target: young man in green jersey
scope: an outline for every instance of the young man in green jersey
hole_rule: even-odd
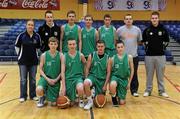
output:
[[[85,26],[86,27],[82,28],[81,34],[82,42],[82,52],[87,60],[89,54],[90,54],[96,50],[96,40],[97,42],[99,38],[97,30],[93,27],[92,28],[93,18],[91,15],[86,15],[84,18],[85,22]]]
[[[117,40],[116,46],[117,54],[113,56],[110,60],[109,67],[107,67],[111,69],[111,78],[110,85],[109,90],[110,88],[110,93],[112,96],[112,101],[114,106],[118,106],[118,104],[122,105],[125,104],[125,100],[127,92],[127,89],[129,89],[130,85],[133,75],[134,71],[133,64],[133,58],[132,56],[125,53],[124,51],[125,47],[123,42],[120,39],[118,42]],[[117,100],[118,97],[118,102]]]
[[[64,59],[62,61],[62,68],[61,72],[62,80],[65,80],[65,84],[66,94],[70,100],[72,105],[75,102],[76,98],[76,94],[78,94],[79,100],[79,107],[83,108],[84,106],[83,96],[84,92],[83,79],[82,80],[83,72],[83,64],[87,63],[86,62],[86,60],[83,54],[76,50],[77,44],[75,39],[71,38],[72,39],[68,39],[68,53],[67,51],[64,55]]]
[[[99,39],[105,41],[105,53],[107,53],[111,58],[115,53],[116,55],[115,45],[117,38],[116,31],[115,27],[111,25],[111,16],[109,14],[105,14],[104,17],[104,25],[102,26],[98,29],[99,35]]]
[[[71,38],[75,39],[75,40],[77,44],[77,48],[80,52],[81,50],[82,45],[81,38],[81,29],[79,25],[75,24],[76,16],[76,15],[75,11],[71,10],[69,12],[68,10],[67,17],[68,23],[63,25],[61,28],[60,46],[60,51],[64,52],[68,52],[68,39]]]
[[[48,43],[48,47],[49,45],[50,50],[47,51],[42,54],[40,60],[40,79],[38,83],[38,85],[36,91],[37,95],[40,97],[38,102],[37,107],[43,107],[44,105],[45,95],[46,97],[48,102],[53,106],[57,105],[56,104],[56,100],[59,94],[60,87],[60,83],[61,65],[61,61],[63,56],[62,53],[58,52],[57,49],[58,45],[58,41],[57,38],[53,37],[50,37]],[[62,80],[62,89],[64,89],[64,80]]]
[[[88,102],[85,106],[84,109],[88,110],[89,109],[93,106],[93,101],[91,91],[90,89],[93,85],[95,88],[95,95],[101,94],[105,94],[105,92],[107,88],[107,84],[109,80],[110,76],[110,68],[107,68],[109,60],[108,56],[105,52],[104,54],[105,46],[105,42],[101,40],[98,40],[96,45],[97,51],[95,51],[91,54],[88,57],[86,68],[85,74],[86,78],[84,82],[85,91],[86,97],[87,95]]]

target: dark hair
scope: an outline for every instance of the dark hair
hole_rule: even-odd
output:
[[[53,14],[53,12],[49,10],[48,9],[45,13],[45,18],[47,13],[48,14],[49,12],[49,14]]]
[[[159,17],[160,16],[159,12],[155,11],[151,13],[151,17],[153,15],[157,15]]]
[[[74,14],[76,18],[76,14],[75,11],[71,10],[70,9],[67,13],[67,18],[69,14]]]
[[[33,19],[29,19],[26,21],[26,25],[29,21],[32,21],[34,24],[34,20]]]
[[[87,17],[91,17],[91,18],[93,22],[93,18],[92,15],[88,14],[83,18],[86,19]]]
[[[48,41],[48,43],[52,42],[56,42],[59,43],[59,42],[56,37],[50,37]]]
[[[111,20],[111,18],[110,14],[105,14],[104,16],[104,20],[106,18],[110,18]]]
[[[105,46],[105,41],[103,40],[99,40],[96,42],[96,46],[98,44],[104,44]]]
[[[124,46],[124,42],[121,40],[117,40],[116,43],[116,47],[117,45],[118,44],[123,44]]]
[[[132,14],[126,14],[124,17],[125,20],[126,16],[131,16],[132,18]]]

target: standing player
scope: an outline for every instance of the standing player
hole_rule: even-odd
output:
[[[138,61],[139,63],[137,51],[138,47],[138,44],[141,44],[142,39],[142,35],[141,30],[137,27],[133,25],[133,18],[131,14],[127,14],[126,16],[125,14],[124,21],[125,25],[120,27],[120,28],[117,29],[117,34],[119,38],[119,39],[123,41],[125,45],[125,52],[128,54],[133,56],[134,72],[133,78],[131,82],[130,89],[132,95],[136,97],[137,97],[140,95],[137,93],[139,85],[138,78],[137,69],[138,71]]]
[[[105,48],[105,44],[104,41],[100,40],[98,40],[97,43],[96,48],[97,46],[97,51],[95,51],[91,54],[88,57],[86,68],[86,70],[85,74],[86,78],[84,82],[85,91],[86,97],[87,95],[88,102],[85,106],[84,109],[90,109],[93,105],[93,101],[91,92],[90,88],[93,86],[95,86],[95,95],[101,94],[105,94],[105,92],[107,88],[107,83],[109,82],[110,74],[110,68],[107,68],[108,64],[108,55],[104,53]]]
[[[99,38],[97,30],[93,27],[92,28],[93,18],[91,15],[86,15],[84,19],[85,19],[85,26],[82,30],[81,34],[82,36],[81,35],[82,41],[82,52],[84,55],[87,60],[89,54],[90,54],[96,50],[96,40],[97,42]]]
[[[65,80],[66,94],[71,101],[71,104],[73,104],[76,98],[76,91],[79,97],[79,107],[84,107],[84,103],[83,99],[84,89],[82,75],[83,77],[83,62],[85,65],[86,60],[83,54],[82,54],[78,51],[76,49],[77,46],[76,41],[75,39],[68,39],[68,52],[64,54],[64,59],[62,61],[62,73],[61,71],[62,80]]]
[[[30,99],[37,100],[39,99],[37,98],[36,97],[36,77],[38,61],[37,51],[40,47],[40,44],[41,40],[39,34],[35,33],[34,30],[34,21],[32,20],[28,20],[26,24],[26,31],[18,35],[17,40],[16,38],[15,46],[16,52],[18,56],[18,62],[20,73],[20,97],[19,101],[22,102],[26,101],[28,95],[27,94],[27,77],[29,77],[29,93]]]
[[[42,53],[48,50],[49,50],[48,41],[50,37],[56,37],[59,41],[60,37],[60,29],[58,25],[53,21],[53,15],[52,11],[49,11],[49,10],[45,12],[45,23],[41,26],[39,27],[38,32],[41,37],[42,41],[41,51]]]
[[[112,68],[111,75],[110,88],[110,92],[112,96],[112,101],[114,106],[118,106],[118,104],[122,104],[121,105],[125,104],[125,100],[127,92],[127,89],[129,89],[130,85],[133,75],[134,71],[133,64],[133,60],[132,56],[124,52],[124,48],[125,48],[124,44],[120,39],[118,42],[117,40],[116,46],[117,54],[113,56],[110,60],[109,67],[107,68]],[[117,101],[117,97],[118,99],[120,101]]]
[[[99,35],[99,39],[105,41],[105,53],[107,53],[111,58],[115,53],[116,55],[115,44],[117,39],[116,36],[116,31],[115,26],[114,28],[111,24],[111,16],[109,14],[105,14],[107,15],[104,15],[104,25],[102,26],[98,29]]]
[[[76,43],[78,44],[77,49],[79,49],[80,52],[81,50],[82,45],[81,38],[81,30],[80,26],[76,25],[75,22],[76,15],[74,11],[70,10],[71,11],[68,11],[67,15],[68,23],[62,26],[61,28],[61,32],[60,45],[60,51],[64,52],[68,52],[68,39],[72,38],[75,39]]]
[[[158,86],[159,95],[165,97],[169,97],[165,91],[163,78],[164,76],[165,65],[166,61],[165,57],[164,52],[168,44],[169,40],[169,36],[167,31],[163,26],[163,25],[159,23],[159,13],[157,12],[153,12],[151,15],[151,26],[145,29],[143,33],[143,41],[145,45],[146,53],[145,59],[146,75],[147,78],[146,83],[146,89],[144,95],[145,97],[151,95],[152,87],[153,87],[152,83],[153,81],[154,71],[156,71],[156,74]]]
[[[60,54],[57,50],[58,45],[58,41],[57,38],[53,37],[50,37],[49,39],[49,43],[48,43],[50,50],[47,51],[42,54],[40,60],[40,74],[41,76],[36,90],[37,94],[40,98],[39,99],[39,103],[38,101],[37,107],[42,107],[44,106],[44,102],[45,98],[44,96],[46,93],[46,97],[51,106],[55,106],[56,104],[56,100],[59,94],[60,85],[60,81],[61,65],[61,60],[63,56],[61,52]],[[64,80],[62,80],[63,87],[64,89]]]

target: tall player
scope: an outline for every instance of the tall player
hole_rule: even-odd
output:
[[[102,26],[98,29],[99,33],[99,39],[105,41],[105,47],[106,45],[105,52],[106,53],[111,57],[115,54],[116,54],[115,45],[117,38],[116,39],[117,35],[116,37],[116,31],[115,27],[111,25],[111,16],[109,14],[105,14],[104,17],[104,25]]]
[[[82,30],[81,34],[82,36],[81,35],[82,41],[82,52],[84,55],[87,60],[89,54],[90,54],[96,50],[96,40],[97,42],[99,38],[97,30],[93,27],[92,28],[93,18],[91,15],[87,15],[84,17],[85,21],[85,26]]]
[[[81,30],[80,26],[76,25],[75,22],[76,15],[75,11],[71,10],[69,12],[68,10],[67,17],[68,23],[62,26],[61,28],[61,32],[60,45],[60,51],[64,52],[68,52],[68,39],[71,38],[75,39],[75,40],[77,44],[77,50],[78,48],[80,52],[81,50],[82,45],[81,38]]]

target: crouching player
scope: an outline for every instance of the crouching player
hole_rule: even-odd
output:
[[[97,51],[95,51],[91,54],[88,57],[86,68],[85,74],[86,78],[84,82],[85,92],[85,93],[87,97],[88,101],[84,108],[84,109],[88,110],[89,109],[93,106],[93,101],[91,91],[90,89],[93,85],[95,88],[95,95],[101,94],[105,94],[105,92],[107,88],[107,84],[109,80],[110,76],[110,68],[107,68],[109,59],[107,54],[105,54],[105,42],[101,40],[98,40],[96,45]]]
[[[134,71],[133,68],[133,59],[131,55],[127,55],[124,51],[124,44],[120,39],[118,42],[117,40],[116,46],[117,54],[113,56],[110,60],[111,70],[110,88],[110,93],[112,96],[112,101],[114,106],[118,106],[119,104],[121,105],[125,104],[125,100],[127,92],[127,88],[128,90],[133,76]]]
[[[56,105],[56,101],[59,94],[60,84],[61,65],[62,53],[58,52],[57,49],[58,45],[58,41],[55,37],[51,37],[50,39],[49,37],[48,45],[50,49],[41,55],[40,62],[40,79],[37,87],[36,92],[39,98],[39,102],[37,103],[37,107],[43,107],[44,105],[45,97],[47,100],[49,105],[54,106]],[[63,82],[62,84],[64,84]]]

